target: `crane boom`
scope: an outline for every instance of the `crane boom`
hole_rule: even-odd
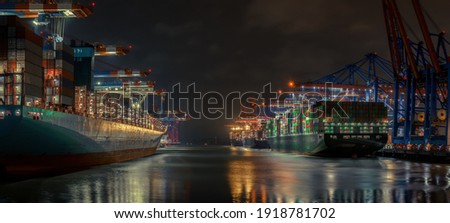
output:
[[[432,41],[428,26],[425,20],[421,4],[420,4],[419,0],[412,0],[412,1],[414,8],[420,27],[422,31],[423,37],[428,50],[432,65],[436,73],[440,73],[440,67],[438,57]]]
[[[383,3],[383,9],[385,20],[387,32],[388,41],[392,63],[394,78],[396,79],[398,78],[401,71],[401,57],[398,50],[398,38],[397,33],[395,29],[395,23],[393,17],[386,0],[384,0]]]
[[[394,25],[395,24],[397,28],[400,33],[400,36],[403,42],[403,46],[406,52],[406,54],[407,58],[415,79],[417,80],[421,78],[419,74],[414,56],[411,48],[410,41],[406,32],[405,26],[404,26],[401,15],[399,11],[396,3],[395,0],[384,0],[384,1],[388,7],[387,10],[389,10],[392,15],[395,21]]]
[[[97,43],[96,45],[95,43],[95,56],[112,56],[110,55],[122,56],[127,55],[129,52],[131,47],[118,46],[114,45],[106,45],[101,43]]]
[[[151,69],[145,70],[136,70],[124,69],[126,70],[110,71],[96,71],[94,75],[94,78],[119,78],[138,77],[144,77],[148,76],[151,72]]]
[[[15,15],[21,18],[36,18],[43,13],[48,14],[52,18],[84,18],[88,16],[93,12],[91,8],[80,4],[62,3],[7,3],[1,3],[0,15]]]

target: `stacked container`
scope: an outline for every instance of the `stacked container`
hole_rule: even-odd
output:
[[[86,115],[87,113],[87,91],[86,86],[76,86],[75,89],[75,112],[78,114]]]
[[[42,48],[43,42],[41,37],[35,34],[30,26],[14,16],[9,16],[0,18],[0,102],[9,105],[17,105],[38,106],[43,96],[42,88],[43,86],[42,53]]]
[[[373,102],[319,102],[315,107],[314,105],[315,110],[320,110],[325,112],[323,116],[319,117],[315,117],[320,123],[317,129],[319,131],[323,131],[330,134],[344,133],[345,134],[362,134],[383,133],[387,133],[388,130],[386,121],[387,119],[387,110],[382,102],[377,103]]]
[[[65,106],[73,104],[75,91],[74,87],[73,60],[73,49],[70,47],[61,43],[46,42],[46,47],[44,50],[44,59],[41,65],[44,67],[45,79],[45,95],[46,101],[48,105],[65,105]]]

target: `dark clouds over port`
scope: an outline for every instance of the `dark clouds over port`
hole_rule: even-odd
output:
[[[86,19],[67,22],[67,32],[69,36],[91,42],[104,42],[108,44],[133,44],[132,53],[124,57],[98,58],[119,67],[144,69],[151,67],[153,71],[152,78],[160,88],[168,88],[179,81],[185,86],[196,81],[198,90],[204,92],[210,90],[226,93],[237,90],[241,91],[252,90],[261,91],[264,84],[271,82],[275,88],[285,88],[288,80],[308,81],[332,72],[347,64],[358,60],[368,53],[376,50],[381,56],[388,58],[388,52],[381,0],[360,1],[356,0],[222,0],[160,0],[138,1],[97,0],[94,14]],[[208,137],[227,137],[224,125],[225,121],[204,121],[192,121],[184,126],[191,130],[182,134],[182,138],[186,140]],[[450,22],[448,12],[450,0],[421,1],[426,10],[437,24],[438,28],[430,21],[431,32],[450,29]],[[405,19],[415,32],[409,32],[412,41],[421,36],[410,0],[398,0],[399,7]],[[112,69],[97,62],[98,68]]]

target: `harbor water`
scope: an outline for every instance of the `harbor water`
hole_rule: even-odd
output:
[[[12,182],[0,182],[0,202],[215,202],[378,202],[450,202],[450,165],[419,163],[388,158],[326,158],[298,155],[265,150],[253,150],[230,147],[170,147],[159,149],[156,155],[127,162],[94,167],[90,169],[57,176],[36,178]]]

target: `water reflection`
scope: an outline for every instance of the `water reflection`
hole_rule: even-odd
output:
[[[274,152],[245,150],[225,147],[217,148],[208,148],[189,148],[167,149],[160,151],[158,155],[130,162],[98,167],[88,170],[60,176],[36,179],[0,185],[0,202],[264,202],[438,202],[448,202],[450,197],[450,173],[448,165],[416,163],[383,158],[359,159],[337,159],[312,157]]]

